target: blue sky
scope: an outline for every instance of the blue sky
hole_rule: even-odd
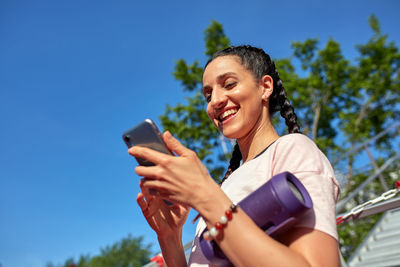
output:
[[[1,267],[44,266],[47,262],[62,263],[65,259],[83,254],[97,255],[101,247],[111,244],[130,234],[145,237],[145,243],[154,243],[153,250],[157,252],[156,238],[141,215],[135,199],[139,190],[137,177],[133,170],[136,162],[128,156],[126,148],[121,139],[121,133],[146,117],[157,120],[167,104],[174,105],[185,100],[180,85],[172,76],[175,61],[184,57],[189,63],[198,58],[204,63],[203,30],[214,20],[220,21],[233,44],[250,44],[264,48],[274,58],[288,57],[291,53],[290,42],[295,40],[302,41],[309,37],[319,37],[323,46],[330,36],[339,42],[346,57],[351,59],[357,56],[354,44],[366,42],[372,34],[367,22],[368,16],[373,13],[379,18],[382,31],[399,46],[400,2],[395,0],[319,1],[315,0],[305,1],[210,1],[38,1],[2,0],[0,4],[0,259]],[[183,239],[186,243],[193,235],[194,227],[189,223],[185,228]]]

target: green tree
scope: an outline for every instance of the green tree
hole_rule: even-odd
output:
[[[382,131],[400,118],[400,108],[399,104],[400,98],[400,54],[394,42],[388,42],[388,36],[381,33],[380,26],[377,18],[372,14],[369,19],[370,26],[373,31],[373,35],[366,44],[357,45],[357,49],[360,55],[356,61],[358,65],[353,68],[351,78],[348,84],[347,95],[344,108],[340,112],[340,123],[341,129],[351,149],[358,144]],[[389,135],[378,141],[376,149],[390,153],[394,152],[393,151],[390,144],[395,135]],[[352,176],[354,158],[349,156],[348,163],[348,170],[349,176]]]
[[[106,267],[110,266],[121,267],[131,267],[142,266],[149,262],[150,252],[150,245],[145,246],[141,243],[143,243],[143,237],[132,238],[130,234],[129,236],[101,250],[101,255],[93,257],[90,263],[90,267]]]
[[[297,75],[291,75],[287,78],[293,83],[288,89],[289,92],[294,91],[290,96],[296,111],[299,115],[302,127],[304,133],[308,135],[327,153],[332,153],[337,147],[335,141],[338,131],[334,124],[338,120],[339,111],[342,107],[342,99],[346,90],[346,84],[349,79],[349,73],[350,67],[349,63],[342,54],[339,44],[331,38],[323,49],[318,50],[318,39],[308,39],[303,42],[293,42],[292,45],[294,58],[299,61],[305,77],[298,78]]]
[[[387,35],[382,34],[378,19],[372,14],[368,20],[373,34],[366,44],[360,44],[356,46],[359,56],[356,60],[356,64],[351,71],[351,77],[347,87],[345,104],[339,115],[340,128],[347,144],[346,149],[353,149],[367,139],[381,132],[399,119],[399,109],[400,91],[399,74],[400,54],[394,42],[389,42]],[[345,256],[349,256],[361,241],[367,232],[365,229],[369,229],[381,217],[377,215],[356,223],[350,223],[339,228],[341,236],[341,246]],[[381,194],[387,185],[391,186],[394,181],[389,174],[394,172],[394,165],[379,176],[379,181],[374,181],[351,201],[352,206],[362,203]],[[374,170],[371,165],[359,169],[354,163],[359,154],[354,154],[342,160],[346,161],[347,174],[350,179],[347,188],[343,188],[344,195],[356,189]],[[393,147],[393,143],[398,133],[392,132],[377,141],[374,147],[375,153],[381,156],[376,159],[378,167],[382,165],[386,160],[394,154],[397,148]]]
[[[150,251],[151,245],[143,245],[143,237],[138,237],[134,238],[130,235],[129,235],[121,240],[116,242],[110,246],[106,246],[105,248],[100,250],[100,255],[92,257],[88,255],[81,255],[76,262],[73,257],[68,259],[61,265],[55,265],[52,263],[47,263],[45,267],[107,267],[111,266],[120,267],[139,267],[144,265],[149,262],[151,252]]]
[[[52,263],[48,263],[47,262],[46,267],[61,267],[59,266],[66,267],[87,267],[91,266],[90,263],[91,259],[89,255],[81,255],[78,260],[79,261],[75,261],[73,257],[67,259],[64,263],[64,264],[55,265]]]
[[[303,128],[303,132],[307,134],[333,159],[379,133],[399,119],[399,72],[399,56],[398,49],[394,43],[388,41],[388,36],[381,33],[379,23],[373,14],[369,19],[370,26],[373,31],[373,35],[367,43],[356,46],[359,56],[353,64],[344,58],[340,50],[340,45],[331,38],[324,48],[319,51],[317,39],[308,39],[303,42],[295,42],[291,44],[294,50],[293,57],[300,63],[302,75],[298,75],[290,59],[282,59],[277,61],[277,65],[280,69],[281,75],[300,121]],[[339,227],[340,240],[342,252],[347,259],[366,236],[371,228],[382,215],[378,214],[359,221],[346,224]],[[355,189],[374,171],[373,165],[358,166],[353,170],[355,158],[360,157],[361,151],[345,158],[334,167],[340,169],[347,173],[349,180],[347,188],[343,188],[342,198]],[[391,145],[398,134],[394,131],[379,140],[372,149],[381,156],[375,159],[380,167],[387,158],[393,155],[396,149]],[[353,207],[379,195],[385,191],[381,181],[374,181],[351,201],[348,206]],[[394,181],[389,174],[396,170],[394,165],[382,174],[381,179],[384,184],[392,185]],[[343,161],[347,161],[346,170],[341,167]]]

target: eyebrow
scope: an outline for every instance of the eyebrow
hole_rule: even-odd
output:
[[[218,83],[222,81],[220,80],[224,80],[227,76],[232,76],[232,75],[236,76],[236,73],[232,72],[229,72],[222,74],[217,77],[217,81]]]
[[[227,72],[222,74],[218,76],[217,77],[217,83],[219,83],[223,80],[226,79],[227,76],[236,76],[236,73],[232,72]],[[207,85],[202,88],[203,95],[205,91],[206,90],[210,88],[211,87]]]

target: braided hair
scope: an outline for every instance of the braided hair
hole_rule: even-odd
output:
[[[223,56],[236,56],[240,58],[241,64],[244,67],[252,73],[257,81],[261,79],[265,75],[272,76],[274,89],[269,99],[269,114],[272,116],[275,112],[280,111],[280,114],[285,120],[289,133],[300,133],[300,127],[297,121],[297,117],[292,106],[286,96],[286,92],[281,79],[273,61],[271,60],[270,56],[261,49],[247,45],[243,46],[233,46],[217,52],[213,56],[207,63],[205,67],[212,61],[217,58]],[[239,167],[242,157],[238,144],[236,143],[233,150],[229,166],[220,184],[235,170]]]

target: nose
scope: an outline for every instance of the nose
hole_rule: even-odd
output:
[[[219,109],[223,107],[227,104],[228,98],[226,94],[223,90],[215,89],[212,94],[211,96],[211,100],[210,102],[213,108],[215,109]]]

